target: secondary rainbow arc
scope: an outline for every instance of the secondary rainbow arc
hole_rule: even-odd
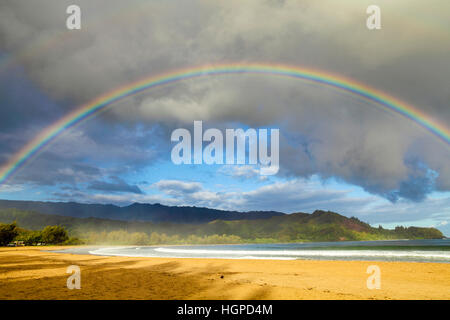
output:
[[[450,130],[421,111],[410,105],[385,93],[348,78],[323,71],[294,66],[265,63],[228,63],[217,65],[209,65],[177,70],[171,72],[145,78],[126,85],[102,95],[76,109],[40,132],[37,136],[11,157],[9,161],[0,168],[0,183],[4,183],[10,177],[29,160],[63,132],[73,126],[87,119],[122,99],[155,87],[183,80],[207,76],[234,74],[261,74],[282,76],[310,81],[342,90],[376,103],[376,105],[393,111],[417,123],[448,144],[450,144]]]

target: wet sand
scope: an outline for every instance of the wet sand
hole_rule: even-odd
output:
[[[289,261],[265,260],[195,259],[112,257],[47,252],[42,250],[60,250],[64,247],[20,247],[18,248],[0,248],[0,299],[209,299],[402,299],[450,299],[450,264],[401,262],[327,261],[293,260]],[[66,285],[67,278],[71,275],[65,272],[70,265],[78,265],[81,270],[81,290],[69,290]],[[369,276],[366,272],[368,265],[378,265],[381,271],[381,288],[369,290],[365,282]]]

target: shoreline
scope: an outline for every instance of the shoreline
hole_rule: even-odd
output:
[[[216,299],[223,300],[246,299],[423,299],[450,299],[450,269],[446,264],[436,263],[306,260],[256,260],[234,259],[116,257],[85,254],[57,253],[46,251],[74,248],[70,247],[22,247],[0,248],[0,299],[150,299]],[[69,276],[66,272],[69,265],[79,265],[81,272],[81,290],[67,290],[66,281]],[[366,272],[369,265],[378,265],[381,271],[381,290],[368,290],[366,283],[369,276]]]
[[[384,245],[380,246],[372,244],[340,246],[291,247],[278,244],[274,247],[261,245],[232,245],[218,245],[105,245],[79,246],[64,250],[55,251],[59,253],[84,254],[90,254],[98,256],[145,258],[163,258],[186,259],[194,258],[207,259],[259,260],[272,260],[276,261],[285,260],[339,261],[386,262],[414,262],[450,264],[450,246],[438,246],[416,245],[400,246],[390,245]]]

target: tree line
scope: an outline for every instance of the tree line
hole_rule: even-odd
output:
[[[69,237],[67,230],[62,226],[57,225],[47,226],[41,230],[27,230],[19,227],[15,221],[9,224],[0,224],[0,246],[5,246],[12,243],[14,241],[21,242],[25,245],[31,246],[41,244],[41,245],[48,244],[63,244],[67,245],[72,244],[80,244],[83,242],[76,238]]]

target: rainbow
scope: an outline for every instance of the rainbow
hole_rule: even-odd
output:
[[[104,110],[109,106],[125,98],[156,87],[188,79],[210,76],[233,74],[255,74],[272,75],[304,80],[325,85],[340,90],[350,93],[403,116],[415,122],[448,144],[450,144],[450,130],[418,109],[387,94],[358,82],[341,76],[322,71],[295,66],[265,63],[228,63],[217,65],[209,65],[177,70],[168,73],[147,77],[104,94],[77,108],[39,133],[35,138],[27,143],[20,151],[13,155],[7,163],[0,168],[0,183],[4,182],[21,167],[35,156],[64,131]]]

